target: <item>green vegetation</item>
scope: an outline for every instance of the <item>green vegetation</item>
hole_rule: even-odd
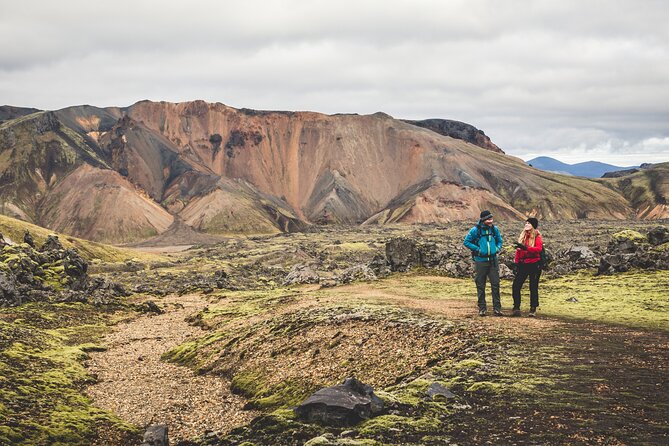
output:
[[[637,271],[605,276],[595,276],[591,273],[582,273],[551,280],[540,284],[541,301],[540,312],[547,315],[588,320],[605,323],[626,325],[631,327],[669,331],[669,303],[662,291],[669,289],[669,271],[653,271],[641,272]],[[577,302],[570,301],[575,298]]]
[[[238,373],[232,377],[231,384],[232,391],[242,395],[249,399],[249,406],[259,409],[285,408],[297,405],[306,398],[313,389],[307,388],[296,380],[292,379],[286,380],[274,385],[268,384],[265,371],[258,369],[249,369]]]
[[[90,445],[100,429],[113,431],[117,437],[130,441],[137,433],[136,428],[126,424],[109,412],[93,407],[91,401],[82,394],[82,388],[93,380],[81,364],[89,351],[100,349],[97,342],[107,330],[105,320],[110,316],[102,314],[83,304],[27,304],[18,308],[0,309],[0,413],[4,421],[0,431],[0,444],[33,445],[39,444],[60,445]]]
[[[89,241],[58,233],[60,241],[65,248],[71,248],[77,250],[82,257],[90,261],[97,259],[104,262],[123,262],[131,260],[135,260],[145,262],[158,262],[167,260],[164,256],[154,254],[150,254],[126,248],[122,248]],[[0,233],[8,237],[16,243],[22,242],[24,233],[26,229],[30,231],[34,239],[37,246],[43,244],[49,234],[54,234],[54,232],[33,224],[6,216],[0,214]]]
[[[634,271],[607,276],[597,276],[589,271],[553,279],[540,280],[540,314],[561,318],[572,318],[633,327],[669,331],[669,305],[660,290],[669,289],[669,271]],[[472,280],[435,277],[413,276],[400,279],[376,282],[369,286],[382,291],[391,291],[395,294],[406,295],[416,299],[435,299],[439,300],[458,299],[470,300],[475,308],[475,288]],[[510,281],[502,281],[502,304],[506,309],[512,306]],[[522,308],[526,311],[529,306],[529,292],[527,283],[522,291]]]
[[[647,238],[639,232],[634,230],[627,229],[613,234],[612,237],[616,240],[629,240],[637,242],[647,242]]]

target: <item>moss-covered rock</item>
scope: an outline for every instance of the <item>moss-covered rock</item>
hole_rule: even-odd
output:
[[[613,239],[619,241],[629,240],[635,242],[647,242],[647,237],[639,232],[634,230],[629,229],[625,229],[614,234],[612,236]]]

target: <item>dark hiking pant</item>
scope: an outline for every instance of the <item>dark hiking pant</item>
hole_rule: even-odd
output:
[[[501,310],[500,290],[499,266],[496,258],[492,260],[484,262],[475,262],[475,281],[477,290],[478,304],[479,310],[487,309],[485,296],[486,278],[490,281],[492,293],[493,310]]]
[[[513,283],[512,290],[514,305],[514,310],[519,310],[521,303],[521,290],[526,279],[529,277],[530,299],[530,307],[535,308],[539,306],[539,301],[538,286],[541,273],[541,270],[538,262],[529,264],[521,263],[517,263],[517,271]]]

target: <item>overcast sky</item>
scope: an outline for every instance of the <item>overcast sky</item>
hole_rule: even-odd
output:
[[[435,117],[465,121],[479,127],[508,153],[526,159],[545,154],[569,163],[592,159],[622,165],[669,160],[669,1],[657,0],[602,1],[394,0],[175,1],[117,0],[108,2],[82,1],[0,0],[0,104],[56,109],[77,104],[126,106],[143,99],[177,101],[200,99],[246,108],[368,113],[383,111],[397,118],[421,119]]]

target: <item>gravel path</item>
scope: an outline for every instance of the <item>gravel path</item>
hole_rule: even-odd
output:
[[[129,322],[119,324],[105,341],[108,351],[92,353],[88,366],[89,371],[98,377],[98,382],[87,389],[87,393],[99,407],[110,410],[122,418],[138,426],[145,426],[157,423],[166,423],[169,428],[171,441],[193,439],[208,431],[227,431],[234,427],[246,424],[259,413],[240,410],[245,402],[241,397],[231,394],[228,381],[216,376],[197,376],[190,369],[159,360],[162,354],[182,342],[202,335],[202,329],[187,324],[184,319],[189,315],[205,307],[208,303],[199,295],[166,297],[160,302],[167,305],[168,310],[163,314],[142,316]]]

